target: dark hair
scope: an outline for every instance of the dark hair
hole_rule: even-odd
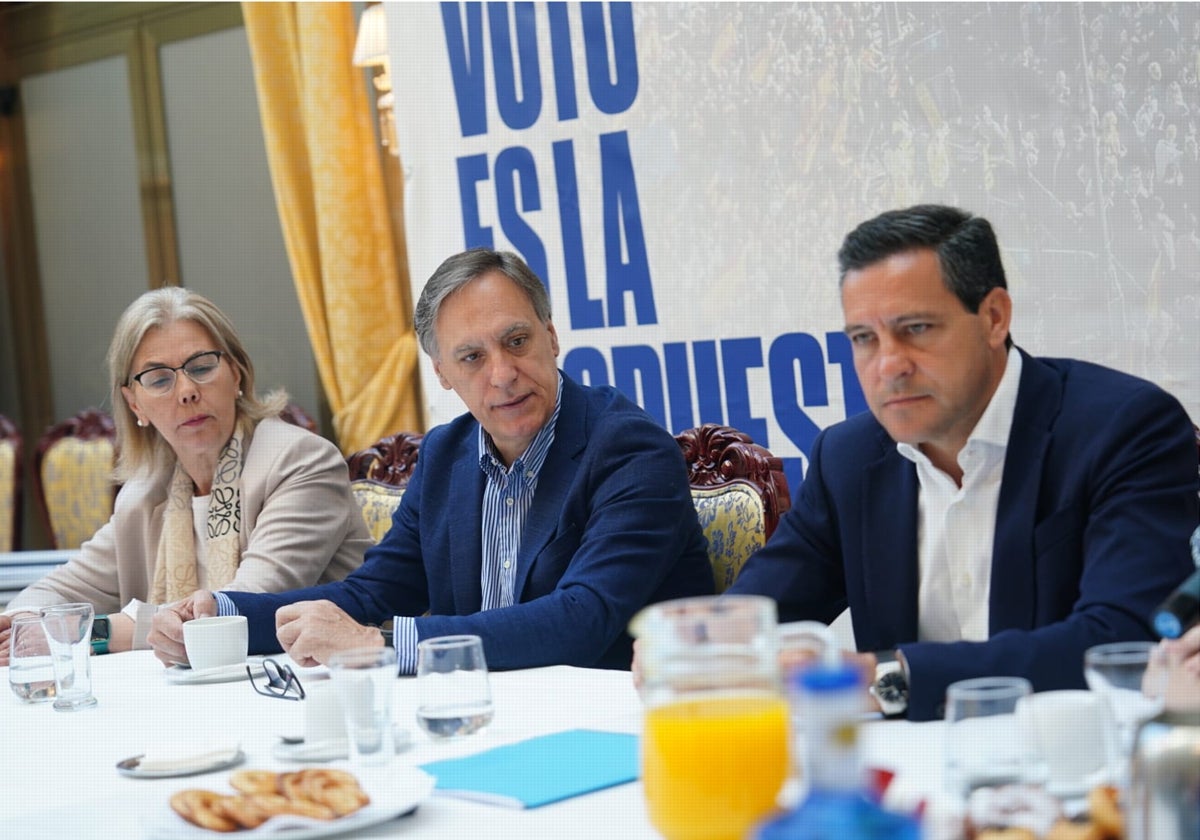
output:
[[[415,308],[414,325],[420,345],[431,357],[436,358],[438,351],[434,328],[439,311],[446,298],[480,276],[491,271],[498,271],[513,281],[528,297],[539,320],[544,324],[551,320],[551,305],[545,285],[519,256],[511,252],[477,248],[456,254],[446,259],[434,272],[424,287]]]
[[[918,205],[906,209],[889,211],[860,224],[846,236],[838,253],[840,283],[844,282],[847,273],[867,267],[901,252],[925,248],[933,250],[937,255],[945,285],[963,304],[968,311],[976,314],[983,300],[993,288],[1008,288],[995,233],[987,220],[956,208],[940,205]]]

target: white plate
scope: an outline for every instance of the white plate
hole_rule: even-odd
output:
[[[354,771],[371,800],[369,805],[347,816],[332,821],[320,821],[301,817],[283,816],[273,818],[257,828],[230,833],[215,832],[195,826],[176,814],[165,799],[161,808],[148,815],[145,825],[147,840],[205,840],[262,835],[285,837],[289,840],[313,840],[359,830],[394,819],[413,810],[431,794],[435,783],[434,777],[416,768],[390,765],[369,776],[363,771]]]
[[[256,677],[261,674],[261,660],[249,660],[241,663],[204,670],[195,670],[179,665],[173,665],[165,670],[167,683],[191,685],[200,684],[221,683],[247,679],[246,665],[250,665]]]
[[[146,770],[140,769],[139,765],[143,755],[135,756],[117,763],[116,767],[119,773],[128,777],[155,779],[189,776],[211,772],[235,766],[245,760],[245,755],[240,749],[235,752],[215,759],[211,757],[197,763],[180,766],[167,770]]]

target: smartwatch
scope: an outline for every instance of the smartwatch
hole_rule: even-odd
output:
[[[107,615],[97,615],[94,619],[91,632],[91,641],[92,653],[98,655],[107,654],[109,651],[109,641],[111,634],[111,621]]]
[[[870,688],[870,692],[878,702],[884,717],[890,719],[903,717],[907,714],[909,695],[909,682],[906,669],[897,651],[878,655],[880,662],[876,670],[876,677]]]

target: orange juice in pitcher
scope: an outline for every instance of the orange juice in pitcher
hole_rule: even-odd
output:
[[[785,701],[776,694],[751,694],[687,700],[647,710],[643,739],[643,783],[651,822],[670,840],[698,840],[702,838],[742,838],[752,826],[775,809],[776,798],[788,774],[788,713]]]
[[[775,601],[761,596],[726,596],[669,601],[646,608],[631,622],[631,633],[639,639],[639,669],[642,675],[641,692],[646,708],[642,746],[643,787],[651,823],[669,840],[738,840],[776,808],[776,799],[790,770],[788,708],[779,686]]]

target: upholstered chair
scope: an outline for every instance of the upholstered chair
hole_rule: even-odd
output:
[[[53,548],[74,549],[90,538],[111,517],[116,488],[111,477],[115,461],[115,425],[109,415],[92,407],[49,428],[36,445],[34,459],[34,476],[35,496]]]
[[[347,460],[352,489],[372,538],[377,544],[391,527],[393,514],[399,505],[404,491],[416,463],[423,435],[418,433],[400,432],[382,439],[372,446],[351,455]]]
[[[764,545],[776,528],[780,516],[791,505],[790,495],[781,460],[742,432],[727,426],[708,424],[688,429],[675,436],[687,461],[692,497],[708,546],[717,592],[723,592],[732,584],[749,556]]]
[[[22,447],[21,437],[16,427],[7,417],[0,415],[0,552],[16,551],[20,543],[21,487],[21,469]]]

